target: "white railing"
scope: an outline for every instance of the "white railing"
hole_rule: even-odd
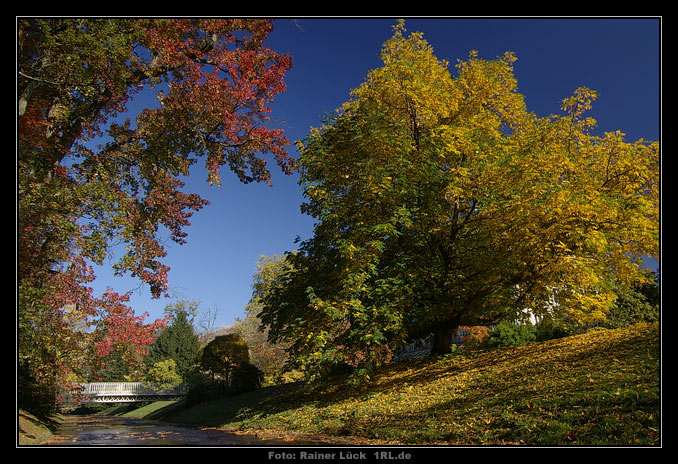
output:
[[[93,382],[95,383],[79,384],[82,388],[80,393],[87,396],[94,395],[99,396],[114,395],[112,396],[125,395],[178,395],[185,394],[186,386],[181,384],[173,388],[167,388],[160,384],[152,384],[141,382]]]
[[[177,399],[184,396],[188,393],[188,386],[185,384],[180,384],[175,387],[169,388],[162,384],[158,384],[139,382],[95,382],[81,384],[69,391],[62,392],[60,395],[64,404],[68,405],[90,403],[121,403],[154,401],[172,399]]]

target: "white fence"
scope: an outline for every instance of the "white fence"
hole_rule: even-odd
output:
[[[67,400],[72,399],[84,403],[112,403],[131,402],[150,401],[176,398],[185,396],[188,390],[187,385],[183,384],[168,389],[165,385],[140,382],[95,382],[91,383],[81,384],[69,394]]]

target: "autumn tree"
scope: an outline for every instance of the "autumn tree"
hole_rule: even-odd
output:
[[[88,286],[94,278],[90,263],[102,264],[110,254],[110,245],[125,244],[125,251],[113,265],[116,274],[129,274],[147,284],[155,298],[166,292],[169,267],[161,262],[166,253],[162,243],[166,238],[184,244],[190,216],[208,203],[196,194],[182,192],[183,178],[198,159],[204,159],[210,184],[220,184],[220,167],[227,166],[243,182],[271,182],[265,156],[272,155],[285,173],[292,163],[286,151],[287,140],[281,130],[267,127],[270,101],[284,89],[284,75],[291,66],[290,57],[278,54],[263,44],[273,25],[266,19],[129,19],[17,18],[17,67],[18,139],[17,146],[18,210],[17,227],[19,360],[22,372],[39,384],[51,386],[76,377],[83,369],[82,361],[100,359],[122,342],[144,351],[163,321],[147,324],[126,305],[129,295],[120,295],[111,290],[97,298]],[[133,121],[123,118],[131,98],[140,92],[157,96],[157,103],[140,111]],[[82,328],[94,322],[97,329]]]
[[[528,111],[512,70],[517,58],[509,52],[494,60],[483,60],[473,51],[466,61],[458,61],[454,77],[445,61],[438,60],[420,32],[406,35],[403,21],[382,48],[383,66],[370,72],[365,82],[352,92],[351,99],[300,144],[298,162],[305,199],[303,211],[317,219],[313,237],[301,244],[299,253],[290,259],[294,270],[279,289],[267,298],[262,316],[276,338],[290,342],[293,357],[313,376],[340,362],[354,366],[359,377],[390,358],[393,347],[433,333],[433,354],[448,353],[457,326],[485,325],[517,317],[525,307],[537,314],[549,312],[584,325],[603,319],[614,299],[613,289],[646,279],[643,256],[658,256],[658,143],[640,140],[629,144],[621,132],[594,135],[595,121],[585,115],[598,94],[583,86],[563,101],[562,114],[540,117]]]

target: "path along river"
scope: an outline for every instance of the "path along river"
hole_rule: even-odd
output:
[[[293,445],[320,445],[324,443],[309,440],[293,439],[289,437],[276,437],[263,439],[250,435],[243,435],[212,428],[188,427],[130,418],[109,416],[91,415],[72,415],[66,417],[55,434],[43,445],[80,446],[100,445],[109,446],[142,446],[146,445],[159,446],[270,446]]]

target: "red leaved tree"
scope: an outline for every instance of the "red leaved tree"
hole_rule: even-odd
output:
[[[18,211],[17,248],[19,291],[19,388],[28,391],[51,391],[90,370],[92,362],[122,343],[143,351],[163,321],[146,324],[125,305],[129,297],[110,290],[98,298],[87,285],[95,278],[89,263],[102,264],[111,243],[126,243],[126,252],[113,266],[118,274],[128,273],[148,284],[154,297],[165,293],[169,268],[160,261],[166,255],[159,233],[166,229],[173,241],[184,244],[190,216],[208,203],[196,194],[182,192],[182,177],[199,158],[204,160],[210,183],[220,183],[219,169],[226,164],[242,182],[271,182],[264,155],[271,154],[285,174],[292,164],[285,147],[289,144],[282,131],[267,127],[269,106],[275,95],[285,90],[284,78],[292,60],[264,46],[264,41],[272,29],[272,21],[261,19],[68,19],[18,18]],[[139,91],[156,91],[160,105],[143,109],[133,121],[121,119],[132,96]]]

